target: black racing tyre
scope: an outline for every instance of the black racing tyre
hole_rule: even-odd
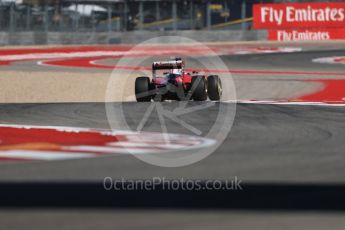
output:
[[[216,75],[210,75],[207,79],[207,92],[209,99],[213,101],[219,101],[222,95],[222,86],[221,79]]]
[[[206,83],[205,76],[193,76],[192,79],[191,85],[192,95],[192,99],[195,101],[203,101],[207,100],[206,85]]]
[[[148,77],[137,77],[135,81],[135,93],[137,102],[147,102],[151,101],[152,96],[149,94],[150,88],[151,90],[150,78]]]
[[[176,97],[177,95],[176,100],[179,101],[185,101],[187,100],[187,96],[183,85],[181,84],[183,83],[178,83],[176,87]]]

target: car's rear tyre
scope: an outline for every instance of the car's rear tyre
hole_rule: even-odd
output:
[[[207,92],[209,99],[213,101],[219,101],[222,95],[222,86],[221,79],[216,75],[210,75],[207,79]]]
[[[149,92],[152,87],[151,88],[150,78],[148,77],[137,77],[135,81],[135,93],[137,102],[147,102],[151,101],[152,96],[150,94],[150,92]]]
[[[192,95],[192,99],[195,101],[203,101],[207,100],[206,85],[206,83],[205,76],[193,76],[192,79],[191,85]]]
[[[179,101],[184,101],[188,100],[184,87],[182,84],[183,83],[178,83],[176,89],[176,100]]]

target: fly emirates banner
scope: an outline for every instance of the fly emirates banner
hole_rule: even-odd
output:
[[[269,29],[269,40],[293,41],[310,40],[320,40],[345,39],[345,3],[312,3],[290,3],[268,4],[256,4],[253,8],[253,23],[254,29]]]

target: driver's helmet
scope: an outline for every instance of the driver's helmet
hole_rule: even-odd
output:
[[[182,75],[182,69],[173,69],[172,73],[178,75]]]

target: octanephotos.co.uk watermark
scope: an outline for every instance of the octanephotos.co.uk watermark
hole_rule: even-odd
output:
[[[210,180],[186,179],[185,178],[173,179],[167,179],[164,177],[154,177],[150,179],[128,179],[124,178],[116,179],[109,177],[105,177],[103,180],[103,188],[108,191],[133,191],[138,190],[147,191],[160,190],[183,191],[202,191],[225,190],[243,190],[242,180],[235,176],[233,178],[225,180],[214,179]]]

